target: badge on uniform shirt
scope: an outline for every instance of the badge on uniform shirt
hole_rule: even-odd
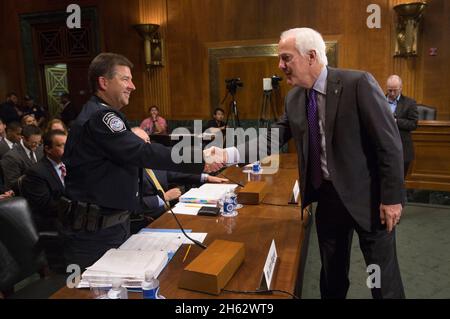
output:
[[[102,120],[111,131],[115,133],[124,131],[127,129],[126,128],[125,124],[121,118],[117,116],[114,112],[109,112],[104,115],[104,116]]]

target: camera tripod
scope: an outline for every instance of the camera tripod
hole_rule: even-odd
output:
[[[225,124],[228,127],[234,127],[232,128],[240,127],[240,122],[238,114],[237,102],[235,98],[235,91],[228,91],[225,96],[221,103],[222,105],[229,95],[231,95],[232,100],[230,101],[226,119]],[[230,116],[231,113],[231,119],[232,125],[228,124]]]
[[[268,129],[271,127],[271,122],[277,122],[277,106],[279,105],[280,97],[280,93],[278,87],[273,90],[264,90],[262,102],[261,107],[259,112],[258,129],[264,127]],[[272,92],[274,96],[274,99],[272,99]]]

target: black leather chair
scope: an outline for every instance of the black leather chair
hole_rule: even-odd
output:
[[[6,199],[0,201],[0,267],[0,291],[8,298],[47,298],[65,284],[63,275],[50,275],[40,238],[35,226],[28,203],[24,198],[18,197]],[[41,279],[26,287],[14,294],[14,285],[36,273],[40,273]]]
[[[419,115],[419,120],[436,120],[437,115],[437,111],[436,108],[430,106],[419,104],[417,104],[417,107]]]

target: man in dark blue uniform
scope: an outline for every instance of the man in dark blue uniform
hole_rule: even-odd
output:
[[[135,90],[131,73],[132,63],[122,55],[110,53],[102,53],[91,62],[88,72],[89,84],[94,95],[84,106],[81,112],[73,124],[68,137],[63,160],[67,170],[65,181],[67,195],[72,202],[63,219],[65,226],[62,232],[65,240],[65,251],[68,264],[78,264],[83,268],[92,264],[109,249],[119,247],[129,237],[129,212],[136,207],[138,193],[138,168],[149,167],[155,169],[181,171],[198,174],[204,170],[213,171],[221,168],[223,164],[185,163],[176,164],[171,157],[171,150],[161,145],[147,143],[132,133],[125,117],[119,110],[128,104],[131,92]]]

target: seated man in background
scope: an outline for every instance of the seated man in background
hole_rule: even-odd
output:
[[[20,142],[21,138],[22,127],[21,127],[20,123],[16,122],[11,122],[6,126],[5,135],[0,141],[0,160],[1,160],[4,155],[13,148],[16,144]],[[5,188],[4,181],[3,172],[0,161],[0,186],[1,191],[8,190]]]
[[[389,103],[390,109],[393,114],[398,127],[403,148],[404,173],[404,177],[407,176],[409,167],[414,158],[414,150],[413,141],[410,133],[417,128],[418,118],[418,111],[416,101],[402,94],[402,79],[397,75],[390,75],[387,81],[387,92],[386,96]]]
[[[40,146],[42,137],[41,131],[37,126],[31,125],[27,125],[22,130],[22,140],[2,157],[1,162],[4,178],[5,187],[8,189],[12,189],[16,194],[20,194],[19,179],[25,172],[30,167],[43,157],[42,147]]]
[[[152,105],[148,110],[150,117],[144,119],[140,125],[140,128],[144,130],[148,135],[157,134],[168,134],[167,126],[167,122],[166,121],[163,117],[159,115],[159,109],[156,105]]]
[[[16,144],[20,143],[22,134],[22,126],[17,122],[12,122],[8,124],[7,123],[6,129],[5,136],[0,142],[0,159],[2,158],[4,154],[13,148]]]
[[[34,100],[30,95],[26,95],[24,98],[23,113],[24,111],[23,115],[29,114],[33,115],[36,121],[36,125],[40,127],[42,127],[48,116],[47,112],[43,107],[36,104]]]
[[[64,193],[64,178],[66,173],[64,164],[61,161],[67,137],[66,132],[59,130],[54,130],[46,133],[43,138],[44,152],[45,156],[36,164],[26,170],[25,175],[22,179],[21,190],[21,195],[27,199],[33,212],[33,216],[39,231],[57,231],[56,225],[59,209],[59,200]]]
[[[205,126],[203,130],[204,132],[207,128],[210,133],[215,133],[221,130],[224,134],[226,127],[226,123],[222,120],[224,120],[225,112],[222,108],[218,107],[214,110],[213,119],[209,120]]]
[[[60,216],[65,213],[65,206],[60,199],[65,194],[64,180],[66,173],[65,165],[62,162],[62,156],[64,152],[64,148],[67,138],[67,134],[61,130],[53,130],[45,133],[43,140],[44,150],[45,156],[36,164],[27,169],[21,183],[21,195],[26,198],[32,211],[33,217],[39,232],[56,232],[61,229]],[[65,272],[65,265],[62,242],[59,238],[54,238],[42,243],[50,268],[58,272]]]
[[[21,119],[21,125],[24,126],[29,125],[33,125],[38,126],[38,124],[34,115],[35,114],[25,114],[27,115],[23,115]]]
[[[155,183],[149,175],[146,170],[143,171],[142,188],[142,201],[139,206],[140,208],[136,215],[144,215],[145,218],[140,218],[139,222],[134,224],[132,228],[132,233],[137,231],[162,215],[166,210],[164,206],[164,201],[169,202],[177,199],[182,195],[180,188],[176,187],[169,189],[169,184],[190,185],[199,185],[203,183],[224,183],[229,181],[226,179],[217,177],[206,174],[189,174],[177,172],[157,170],[152,170],[157,179],[164,191],[164,200],[159,196],[157,190]],[[147,133],[142,129],[138,127],[133,127],[132,131],[147,143],[150,143],[150,139]]]

